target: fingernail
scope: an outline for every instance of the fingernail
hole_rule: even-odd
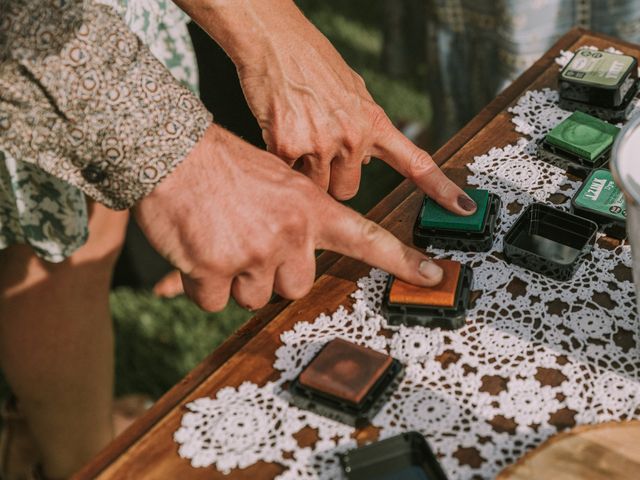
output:
[[[443,273],[442,269],[436,264],[430,260],[423,260],[419,265],[419,273],[424,277],[433,280],[441,277]]]
[[[477,206],[475,202],[469,197],[465,195],[460,195],[457,200],[459,206],[464,210],[468,212],[476,211],[477,207]]]

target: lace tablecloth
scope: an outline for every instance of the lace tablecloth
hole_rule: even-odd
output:
[[[558,108],[556,90],[527,91],[511,110],[516,131],[524,134],[516,144],[492,149],[469,164],[468,183],[501,195],[503,204],[497,238],[490,253],[465,253],[437,250],[431,253],[470,264],[474,271],[474,290],[479,294],[468,313],[466,326],[453,332],[414,327],[389,328],[379,313],[386,273],[376,270],[359,280],[351,307],[296,324],[292,330],[283,333],[274,368],[281,373],[279,380],[262,386],[246,382],[238,388],[222,388],[215,398],[201,398],[188,404],[181,426],[174,436],[181,456],[190,460],[193,467],[214,467],[225,473],[260,461],[275,462],[287,468],[278,479],[342,479],[337,454],[356,446],[353,428],[292,406],[282,384],[294,378],[325,342],[337,336],[390,354],[407,365],[407,375],[389,402],[373,420],[381,438],[414,429],[425,435],[451,479],[494,478],[498,471],[566,426],[640,417],[639,338],[634,288],[630,274],[631,258],[628,244],[612,247],[600,241],[570,282],[558,282],[505,262],[502,252],[502,238],[524,207],[533,202],[551,203],[566,210],[579,182],[570,180],[563,170],[535,158],[535,141],[570,114]],[[307,426],[316,430],[318,441],[302,448],[293,436]],[[562,65],[573,54],[567,53],[556,60]]]

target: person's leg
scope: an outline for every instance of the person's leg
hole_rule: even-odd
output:
[[[0,363],[41,451],[45,474],[53,478],[65,478],[71,474],[113,438],[112,409],[113,379],[113,336],[108,301],[112,270],[123,241],[128,212],[114,212],[94,203],[90,210],[89,239],[83,247],[62,264],[50,264],[36,257],[30,247],[17,245],[0,252]]]

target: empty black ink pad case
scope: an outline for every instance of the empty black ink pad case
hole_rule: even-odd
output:
[[[389,355],[337,338],[326,343],[322,348],[289,386],[293,403],[297,406],[345,423],[349,425],[356,426],[371,419],[381,408],[402,378],[405,369],[399,361]]]
[[[389,276],[382,301],[381,312],[390,325],[416,325],[431,328],[440,328],[449,330],[459,328],[465,325],[466,312],[469,306],[472,286],[473,274],[470,267],[451,260],[434,260],[443,270],[444,274],[441,283],[434,287],[418,287],[398,280],[393,276]]]
[[[632,107],[631,102],[638,89],[638,78],[637,59],[632,56],[588,49],[579,49],[561,72],[559,80],[560,107],[569,111],[580,110],[591,114],[608,121],[620,121],[625,120]]]
[[[598,228],[595,222],[541,203],[535,203],[528,206],[507,233],[504,239],[504,255],[512,263],[561,281],[569,280],[577,269],[583,257],[592,249]]]
[[[591,220],[597,223],[602,231],[612,237],[623,240],[626,236],[626,203],[624,194],[615,183],[612,173],[606,169],[597,169],[592,172],[578,190],[571,200],[571,211],[577,215]]]
[[[424,437],[417,431],[408,432],[357,448],[340,456],[341,463],[348,480],[448,480],[444,472]]]
[[[463,251],[475,251],[482,252],[490,250],[493,244],[496,226],[500,213],[501,201],[497,195],[482,189],[465,189],[466,193],[474,200],[477,206],[476,212],[469,216],[460,216],[446,210],[428,197],[424,197],[423,203],[413,228],[413,241],[416,246],[423,247],[431,246],[436,248],[453,249]]]

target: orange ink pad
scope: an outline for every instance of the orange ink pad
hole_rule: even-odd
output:
[[[443,270],[443,279],[440,284],[433,287],[421,287],[413,285],[390,276],[385,291],[382,308],[382,313],[391,325],[401,324],[454,329],[464,325],[465,314],[469,304],[472,282],[472,272],[470,268],[456,261],[448,260],[434,260]]]

